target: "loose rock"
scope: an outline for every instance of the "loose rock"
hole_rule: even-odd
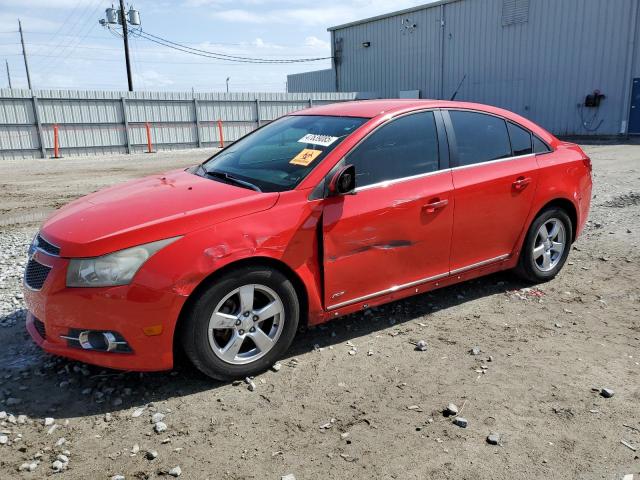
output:
[[[427,344],[425,340],[421,340],[416,343],[416,345],[415,350],[420,351],[426,351],[428,347],[427,348]]]
[[[612,390],[607,388],[603,388],[600,393],[602,397],[606,398],[610,398],[614,396],[615,392]]]
[[[171,476],[175,477],[179,477],[180,476],[182,472],[180,467],[178,466],[176,466],[169,470],[168,473]]]
[[[454,404],[453,403],[449,403],[445,409],[443,413],[447,416],[453,416],[458,415],[459,411],[458,407]]]
[[[488,443],[492,445],[499,445],[500,441],[500,435],[497,433],[490,433],[487,437],[487,443]]]
[[[160,433],[166,431],[167,429],[167,425],[163,422],[157,422],[154,426],[154,430],[156,433]]]
[[[245,382],[247,385],[247,389],[252,392],[256,390],[256,385],[253,380],[249,377],[247,377],[245,378]]]
[[[158,452],[154,450],[150,450],[146,452],[146,455],[145,455],[148,460],[153,460],[158,457]]]
[[[480,347],[476,346],[474,346],[469,352],[470,354],[475,356],[480,354],[481,352],[481,351]]]
[[[453,421],[454,424],[462,428],[466,428],[468,425],[468,420],[462,417],[456,417]]]
[[[158,423],[163,421],[165,417],[166,416],[162,413],[159,412],[155,413],[154,413],[151,418],[151,423],[157,424]]]

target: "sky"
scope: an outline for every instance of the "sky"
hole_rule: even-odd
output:
[[[330,57],[330,37],[328,27],[425,3],[429,0],[325,0],[313,2],[308,0],[191,0],[158,1],[143,0],[125,4],[140,11],[142,31],[191,47],[231,55],[270,59],[293,59]],[[21,19],[24,33],[33,89],[49,89],[127,90],[127,84],[122,37],[98,23],[113,2],[101,0],[0,0],[0,62],[8,61],[13,88],[28,88],[16,20]],[[302,63],[269,65],[228,62],[186,54],[151,42],[132,33],[130,41],[134,89],[150,91],[224,91],[229,76],[229,91],[286,92],[286,74],[330,68],[330,60]],[[0,88],[9,86],[4,66],[0,65]]]

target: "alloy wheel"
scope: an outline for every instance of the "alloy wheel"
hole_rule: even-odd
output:
[[[533,249],[533,257],[534,263],[539,270],[543,272],[548,272],[554,269],[561,260],[566,246],[566,230],[563,222],[556,218],[551,218],[542,224],[537,233]]]
[[[248,364],[257,360],[267,354],[273,347],[282,333],[285,319],[284,307],[282,301],[276,292],[267,286],[258,284],[248,284],[237,288],[227,294],[216,306],[209,321],[208,330],[208,337],[209,343],[215,355],[225,362],[236,365]]]

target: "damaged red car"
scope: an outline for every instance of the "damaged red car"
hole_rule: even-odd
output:
[[[592,185],[590,160],[578,146],[563,142],[530,121],[506,110],[463,102],[404,100],[376,100],[319,106],[285,116],[245,136],[198,166],[140,179],[106,189],[71,202],[46,221],[32,243],[24,279],[28,332],[43,349],[54,354],[116,369],[147,371],[171,369],[179,348],[206,375],[223,380],[253,375],[269,367],[287,351],[300,325],[314,325],[367,308],[502,270],[513,269],[530,283],[550,280],[560,271],[588,216]]]

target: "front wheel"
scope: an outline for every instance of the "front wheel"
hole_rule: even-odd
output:
[[[181,343],[186,354],[193,364],[206,375],[219,380],[228,380],[250,376],[269,368],[289,347],[295,335],[299,319],[299,302],[293,284],[281,272],[265,267],[247,267],[231,271],[217,280],[194,302],[181,328]]]
[[[516,272],[522,278],[530,282],[537,283],[550,280],[556,276],[565,264],[572,244],[572,222],[565,210],[555,207],[551,207],[541,211],[530,227],[524,242]]]

